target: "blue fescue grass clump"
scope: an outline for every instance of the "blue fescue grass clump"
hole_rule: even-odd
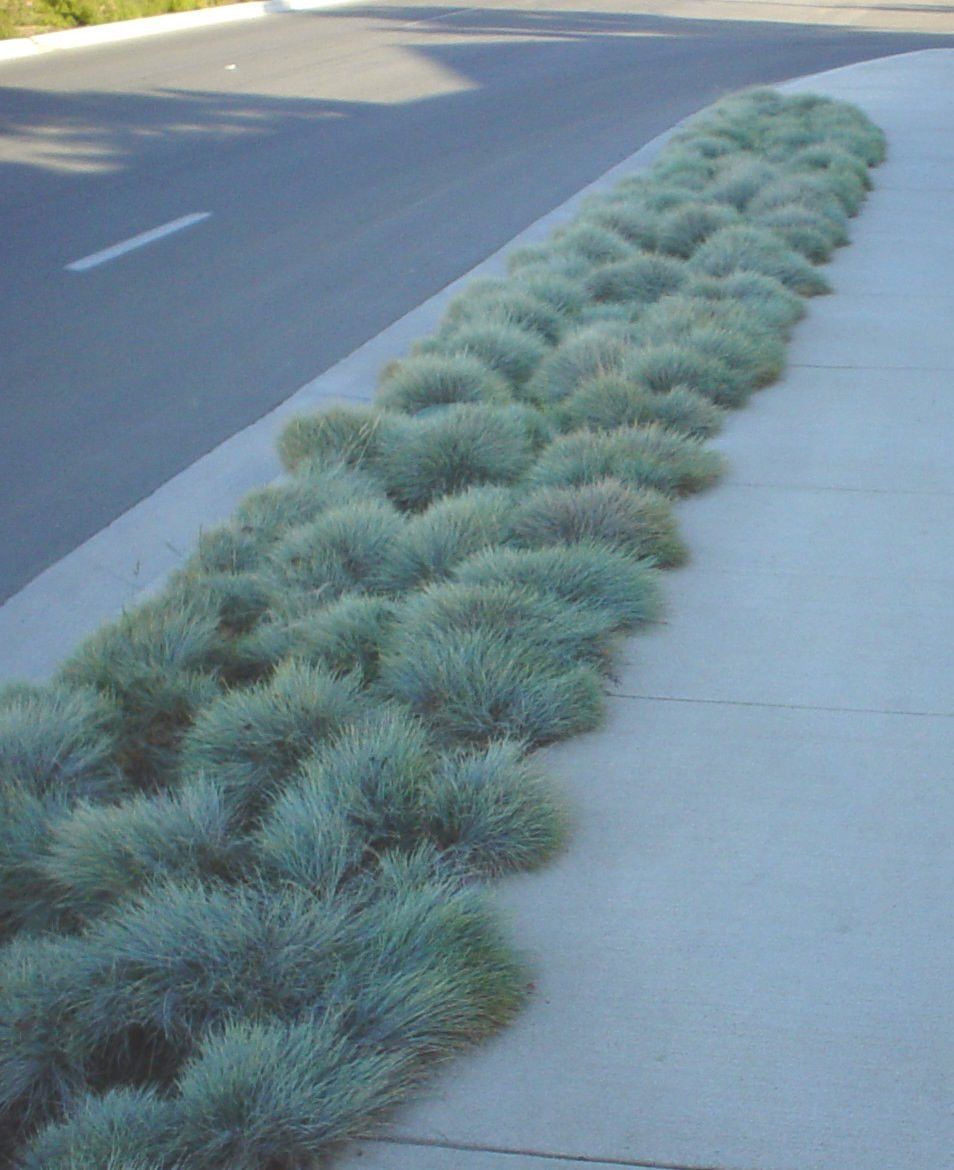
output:
[[[471,356],[479,360],[506,382],[513,392],[517,393],[548,349],[548,344],[537,330],[527,328],[511,319],[481,317],[474,320],[448,324],[432,338],[417,345],[417,353],[422,354]]]
[[[802,256],[790,248],[776,235],[764,228],[738,226],[722,229],[711,236],[693,256],[689,262],[700,271],[716,276],[726,276],[738,271],[749,271],[771,276],[801,295],[812,296],[830,292],[831,288],[826,278]]]
[[[719,407],[733,408],[744,405],[754,388],[743,370],[735,369],[717,353],[706,353],[696,348],[688,337],[677,340],[655,342],[639,347],[630,357],[625,368],[628,377],[655,394],[668,394],[678,389],[686,389],[707,399]]]
[[[753,272],[738,272],[721,279],[705,275],[692,277],[684,287],[684,294],[695,299],[716,302],[727,302],[744,311],[759,328],[787,336],[792,327],[804,316],[805,308],[801,298],[774,278]]]
[[[304,1166],[400,1098],[433,1058],[446,1055],[508,1021],[525,996],[526,980],[477,893],[434,881],[422,887],[382,893],[352,919],[351,940],[341,947],[345,970],[322,1011],[290,1023],[262,1014],[256,1022],[232,1022],[208,1035],[178,1081],[173,1156],[188,1170],[258,1170],[263,1166]]]
[[[82,1051],[92,1054],[101,1078],[134,1081],[149,1073],[168,1086],[193,1051],[197,1037],[237,1016],[275,1015],[289,1019],[321,1003],[337,973],[353,910],[345,900],[321,901],[300,890],[182,882],[159,885],[93,924],[82,940],[82,952],[74,962],[74,984],[70,991],[71,1031]]]
[[[610,324],[594,324],[568,333],[563,342],[540,364],[528,386],[528,396],[545,408],[551,408],[574,393],[583,381],[599,375],[618,371],[627,361],[631,353],[631,328]]]
[[[397,608],[393,601],[385,597],[358,593],[345,595],[333,602],[290,615],[276,613],[273,619],[262,623],[238,644],[236,653],[248,681],[260,680],[286,660],[293,659],[342,675],[355,675],[367,684],[375,678],[381,650],[397,617]]]
[[[258,685],[226,694],[205,708],[183,743],[183,771],[189,776],[204,776],[220,785],[228,808],[240,819],[259,811],[287,782],[292,773],[317,744],[363,714],[366,704],[355,676],[342,676],[292,660],[280,667],[270,679]]]
[[[269,557],[269,566],[281,588],[291,591],[313,604],[326,603],[352,592],[376,592],[380,585],[379,570],[388,549],[399,537],[404,520],[390,503],[373,501],[366,503],[359,502],[331,510],[310,523],[293,529],[276,544]]]
[[[662,612],[661,595],[655,573],[647,563],[634,560],[602,544],[581,543],[532,550],[514,549],[489,549],[470,558],[455,571],[455,580],[466,585],[494,586],[501,585],[526,589],[585,610],[594,610],[609,619],[614,628],[629,629],[657,620]]]
[[[722,461],[703,445],[726,414],[782,372],[785,342],[810,297],[828,290],[818,265],[845,243],[885,139],[857,110],[823,99],[755,90],[721,102],[679,130],[652,169],[584,202],[579,217],[549,240],[513,254],[507,279],[477,282],[453,301],[438,331],[384,370],[374,405],[334,405],[288,423],[278,442],[287,477],[248,496],[230,520],[207,532],[162,593],[87,640],[47,688],[16,687],[0,695],[0,988],[0,1148],[25,1170],[303,1170],[410,1091],[434,1063],[507,1022],[525,997],[528,977],[480,892],[484,879],[546,862],[566,838],[569,815],[532,758],[533,748],[597,726],[618,633],[659,619],[659,572],[686,560],[672,501],[717,479]]]
[[[197,713],[216,697],[220,689],[216,670],[222,654],[222,635],[217,617],[204,606],[171,605],[162,597],[122,616],[87,639],[58,672],[62,684],[93,689],[119,709],[116,758],[131,785],[147,789],[172,782],[176,774],[181,740]]]
[[[401,534],[388,551],[381,575],[391,592],[405,592],[447,577],[460,561],[481,549],[494,547],[506,540],[513,506],[513,494],[509,489],[493,487],[477,487],[458,494],[440,497],[423,512],[411,517]]]
[[[624,427],[610,432],[581,431],[562,436],[555,440],[535,465],[527,479],[528,487],[577,486],[610,477],[637,487],[648,487],[673,496],[690,494],[710,486],[719,478],[723,468],[722,458],[699,441],[655,424]]]
[[[20,787],[35,794],[58,793],[71,798],[105,798],[122,790],[123,782],[116,760],[116,736],[119,713],[105,696],[86,688],[11,686],[0,692],[0,785]]]
[[[86,1085],[84,1063],[87,1054],[71,1044],[67,1024],[78,945],[73,939],[50,936],[14,939],[0,950],[0,1136],[1,1148],[12,1152],[17,1142],[39,1126],[51,1120],[81,1095]]]
[[[202,776],[181,785],[175,792],[130,798],[116,805],[81,805],[54,825],[42,855],[41,868],[51,900],[64,916],[79,924],[95,919],[118,902],[157,883],[175,879],[229,879],[242,871],[243,842],[236,834],[223,794],[214,782]]]
[[[336,406],[313,414],[297,416],[286,425],[279,439],[278,448],[283,465],[289,471],[295,471],[303,466],[339,463],[349,466],[358,466],[375,454],[387,440],[390,420],[386,412],[364,406]]]
[[[407,1051],[354,1046],[339,1013],[326,1012],[301,1022],[262,1019],[238,1020],[209,1035],[181,1078],[174,1116],[172,1154],[181,1170],[259,1170],[263,1167],[305,1167],[330,1145],[354,1132],[359,1123],[397,1101],[410,1070]]]
[[[553,343],[557,341],[564,327],[564,318],[560,306],[550,303],[548,299],[535,293],[532,286],[514,287],[515,282],[477,281],[452,302],[447,311],[444,321],[454,326],[481,320],[499,321],[539,335],[546,342]]]
[[[422,353],[391,364],[383,373],[377,400],[380,406],[413,414],[433,407],[470,402],[508,402],[512,397],[506,381],[483,361],[468,353],[436,354]]]
[[[0,939],[22,932],[38,932],[57,929],[59,914],[53,899],[53,891],[43,867],[43,859],[57,825],[69,814],[70,802],[67,796],[60,794],[40,794],[21,785],[0,783]]]
[[[587,283],[587,291],[594,301],[634,304],[650,304],[676,291],[686,276],[684,264],[673,258],[651,253],[637,253],[627,259],[600,266],[594,270]]]
[[[506,872],[533,869],[551,859],[563,846],[569,829],[569,814],[538,767],[526,757],[523,745],[511,740],[498,740],[478,750],[452,752],[442,759],[427,784],[422,803],[423,820],[433,840],[451,859],[469,873],[492,876]]]
[[[604,616],[517,587],[450,585],[432,586],[410,601],[390,650],[383,659],[379,684],[383,694],[407,705],[442,737],[478,743],[508,736],[536,744],[549,742],[597,725],[603,709],[598,667],[607,663],[613,622]]]
[[[718,203],[701,200],[697,202],[688,202],[658,216],[655,231],[656,246],[661,252],[687,260],[704,240],[721,228],[734,225],[740,218],[737,212]]]
[[[310,795],[314,809],[322,807],[342,811],[362,838],[365,847],[376,851],[395,846],[412,848],[419,834],[421,790],[434,766],[434,743],[422,723],[402,709],[385,707],[360,725],[347,728],[307,760],[291,793],[292,798]]]
[[[331,463],[323,466],[313,462],[306,462],[297,468],[297,474],[286,482],[267,486],[252,492],[239,504],[231,523],[240,533],[251,535],[259,547],[270,546],[292,529],[312,522],[328,511],[356,503],[371,503],[381,498],[381,488],[371,477],[344,464]]]
[[[678,385],[663,393],[655,393],[645,385],[621,373],[598,375],[582,382],[574,394],[560,404],[559,415],[562,429],[569,431],[581,429],[611,431],[621,427],[657,422],[671,429],[699,438],[709,438],[721,428],[724,411],[697,392]]]
[[[480,405],[456,405],[415,420],[408,420],[395,434],[387,449],[380,454],[376,466],[389,495],[400,507],[412,510],[421,509],[438,497],[482,485],[506,485],[514,482],[524,474],[534,457],[536,423],[527,408]]]
[[[63,1121],[51,1123],[32,1140],[18,1162],[18,1170],[164,1170],[167,1165],[168,1137],[173,1126],[174,1106],[151,1089],[116,1089],[99,1096],[84,1096]]]
[[[687,550],[680,537],[671,502],[659,492],[645,488],[634,488],[609,476],[578,487],[542,488],[530,494],[517,508],[512,518],[512,533],[516,543],[531,548],[596,543],[617,549],[637,558],[651,560],[660,567],[674,567],[685,562]]]

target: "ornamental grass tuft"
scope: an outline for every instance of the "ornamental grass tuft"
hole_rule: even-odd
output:
[[[166,1157],[171,1132],[174,1126],[175,1108],[172,1102],[160,1098],[153,1089],[113,1089],[100,1096],[88,1095],[81,1098],[65,1120],[53,1123],[39,1132],[17,1163],[18,1170],[163,1170],[168,1164]]]
[[[593,610],[608,619],[616,629],[630,629],[658,620],[662,611],[662,598],[656,575],[648,563],[634,560],[620,552],[600,543],[581,543],[530,550],[518,549],[491,549],[467,559],[455,573],[455,580],[465,585],[518,587],[587,610]]]
[[[656,394],[667,394],[677,389],[687,389],[707,399],[719,407],[739,407],[745,403],[754,387],[743,371],[735,369],[717,354],[700,352],[687,338],[679,340],[649,344],[639,347],[629,358],[625,366],[626,376]]]
[[[716,482],[723,470],[723,459],[698,441],[655,424],[628,427],[609,432],[577,432],[557,438],[542,456],[526,478],[528,487],[576,486],[611,477],[636,487],[649,487],[669,495],[680,496],[702,490]]]
[[[526,328],[511,320],[478,318],[456,325],[446,325],[433,337],[416,345],[416,353],[420,355],[465,355],[481,361],[505,382],[512,392],[517,394],[549,347],[537,331]]]
[[[228,811],[239,820],[258,813],[287,783],[302,761],[324,740],[341,730],[346,724],[366,714],[366,704],[355,676],[338,676],[320,668],[291,660],[280,667],[267,682],[226,694],[204,709],[183,744],[183,773],[188,776],[203,775],[220,786]]]
[[[622,303],[630,305],[648,305],[675,291],[686,277],[684,263],[674,258],[646,252],[635,254],[625,260],[600,266],[594,270],[587,282],[587,289],[591,298],[598,302]]]
[[[87,639],[59,670],[59,680],[68,687],[92,688],[119,709],[116,757],[130,785],[147,790],[173,782],[177,774],[180,741],[198,712],[216,697],[220,690],[217,675],[223,652],[223,638],[217,616],[201,603],[186,607],[160,598],[125,614]]]
[[[738,271],[751,271],[774,277],[787,287],[804,296],[820,295],[831,291],[831,286],[825,277],[802,256],[787,246],[778,236],[763,228],[739,226],[723,229],[713,234],[692,257],[690,263],[700,271],[715,276],[726,276]]]
[[[285,589],[311,604],[327,603],[349,592],[375,592],[380,588],[379,569],[387,550],[400,535],[404,522],[400,514],[387,502],[357,502],[329,511],[310,523],[290,531],[274,548],[269,559],[270,567],[280,588]]]
[[[608,663],[612,622],[603,616],[519,588],[454,585],[433,586],[410,600],[390,651],[382,661],[380,685],[383,694],[406,704],[442,737],[465,742],[481,742],[510,736],[538,745],[596,725],[602,712],[601,687],[594,666]]]
[[[740,217],[734,210],[718,203],[700,201],[687,203],[659,216],[655,230],[656,246],[660,252],[687,260],[703,241],[716,231],[739,222]]]
[[[438,497],[486,484],[508,485],[520,478],[533,460],[540,420],[522,407],[500,407],[485,405],[458,405],[407,422],[395,435],[376,465],[390,497],[403,509],[421,510]]]
[[[370,595],[353,594],[298,615],[276,615],[275,620],[263,623],[238,645],[237,654],[248,682],[261,679],[286,659],[294,659],[339,675],[356,675],[366,684],[375,679],[380,654],[397,616],[396,605],[388,598]]]
[[[486,876],[536,868],[551,859],[565,845],[570,817],[537,765],[526,758],[522,745],[512,740],[498,740],[479,750],[466,750],[445,755],[425,786],[422,801],[422,814],[428,833],[441,850],[468,873]]]
[[[514,494],[507,488],[479,487],[437,499],[422,513],[412,516],[398,539],[389,550],[381,574],[388,589],[396,593],[408,591],[447,577],[461,560],[475,552],[498,545],[506,539]]]
[[[10,1151],[35,1128],[54,1119],[77,1099],[85,1087],[85,1063],[89,1054],[70,1043],[67,1031],[79,942],[62,936],[14,938],[0,950],[0,1139],[3,1150]]]
[[[632,329],[630,325],[606,324],[595,324],[569,333],[562,342],[539,366],[527,388],[528,396],[545,408],[551,407],[572,395],[584,380],[599,375],[618,371],[630,358]]]
[[[695,437],[706,438],[718,433],[725,413],[707,398],[685,387],[677,386],[665,393],[656,393],[641,383],[621,374],[606,374],[586,379],[571,397],[561,403],[558,414],[563,431],[582,429],[606,431],[622,427],[657,422],[671,429]]]
[[[69,799],[110,797],[121,791],[124,783],[116,762],[119,712],[106,696],[84,686],[72,688],[54,685],[45,687],[23,686],[9,687],[0,693],[0,787],[14,786],[38,795],[57,793]]]
[[[243,844],[236,834],[221,791],[215,783],[200,775],[170,793],[134,797],[116,805],[82,805],[55,824],[40,864],[53,901],[72,922],[80,924],[96,918],[124,898],[145,891],[149,886],[173,879],[227,879],[237,877],[243,860]]]
[[[278,449],[285,470],[292,472],[309,465],[338,464],[354,467],[361,465],[375,454],[388,439],[390,418],[387,413],[368,406],[334,406],[314,414],[296,416],[286,425],[279,438]]]
[[[680,537],[670,501],[660,493],[647,488],[634,488],[614,478],[604,478],[591,483],[574,487],[543,488],[534,492],[518,507],[512,518],[513,540],[527,547],[547,547],[555,545],[597,542],[638,558],[651,560],[660,567],[675,567],[685,562],[687,551]]]
[[[0,784],[0,939],[22,932],[36,933],[55,930],[61,925],[50,882],[43,868],[44,858],[56,827],[69,815],[71,801],[62,794],[41,794],[15,783]]]
[[[538,335],[544,341],[551,344],[557,341],[564,328],[563,315],[559,309],[533,293],[531,288],[514,288],[512,282],[477,282],[452,302],[444,318],[445,326],[455,328],[468,324],[490,321],[501,322]]]
[[[378,405],[389,409],[414,414],[433,407],[469,402],[508,402],[512,397],[506,381],[483,361],[467,353],[445,354],[422,353],[391,364],[383,373],[377,398]]]

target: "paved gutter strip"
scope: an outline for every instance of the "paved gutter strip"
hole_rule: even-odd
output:
[[[234,435],[42,573],[0,607],[0,676],[40,681],[49,677],[62,659],[87,635],[112,617],[161,588],[168,575],[185,560],[202,530],[228,519],[238,502],[252,489],[282,477],[274,443],[283,425],[293,416],[332,402],[367,402],[372,398],[380,368],[438,325],[448,302],[475,278],[503,274],[509,250],[545,240],[555,228],[573,219],[582,200],[651,165],[675,130],[674,126],[526,229],[505,246],[305,386],[256,423]]]

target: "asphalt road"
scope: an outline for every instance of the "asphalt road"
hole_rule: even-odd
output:
[[[954,38],[754,22],[679,20],[646,15],[613,0],[537,7],[519,1],[496,7],[427,7],[404,3],[297,14],[0,65],[0,601],[193,461],[256,418],[672,123],[730,90],[893,53],[954,43]],[[66,266],[150,229],[198,212],[208,216],[149,245],[78,272]]]

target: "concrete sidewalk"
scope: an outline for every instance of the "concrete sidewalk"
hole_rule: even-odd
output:
[[[384,1140],[362,1142],[335,1164],[344,1170],[557,1170],[569,1163],[734,1170],[942,1170],[954,1152],[951,908],[951,759],[954,742],[954,290],[954,52],[938,50],[854,66],[791,85],[857,102],[888,132],[891,156],[846,248],[829,269],[837,295],[816,303],[796,335],[788,377],[731,420],[719,444],[732,461],[727,483],[680,510],[693,563],[669,577],[670,619],[663,628],[630,643],[605,729],[548,752],[548,763],[565,787],[579,821],[570,851],[550,870],[503,885],[498,898],[538,970],[537,994],[517,1024],[487,1047],[447,1069],[420,1100],[397,1116]]]

